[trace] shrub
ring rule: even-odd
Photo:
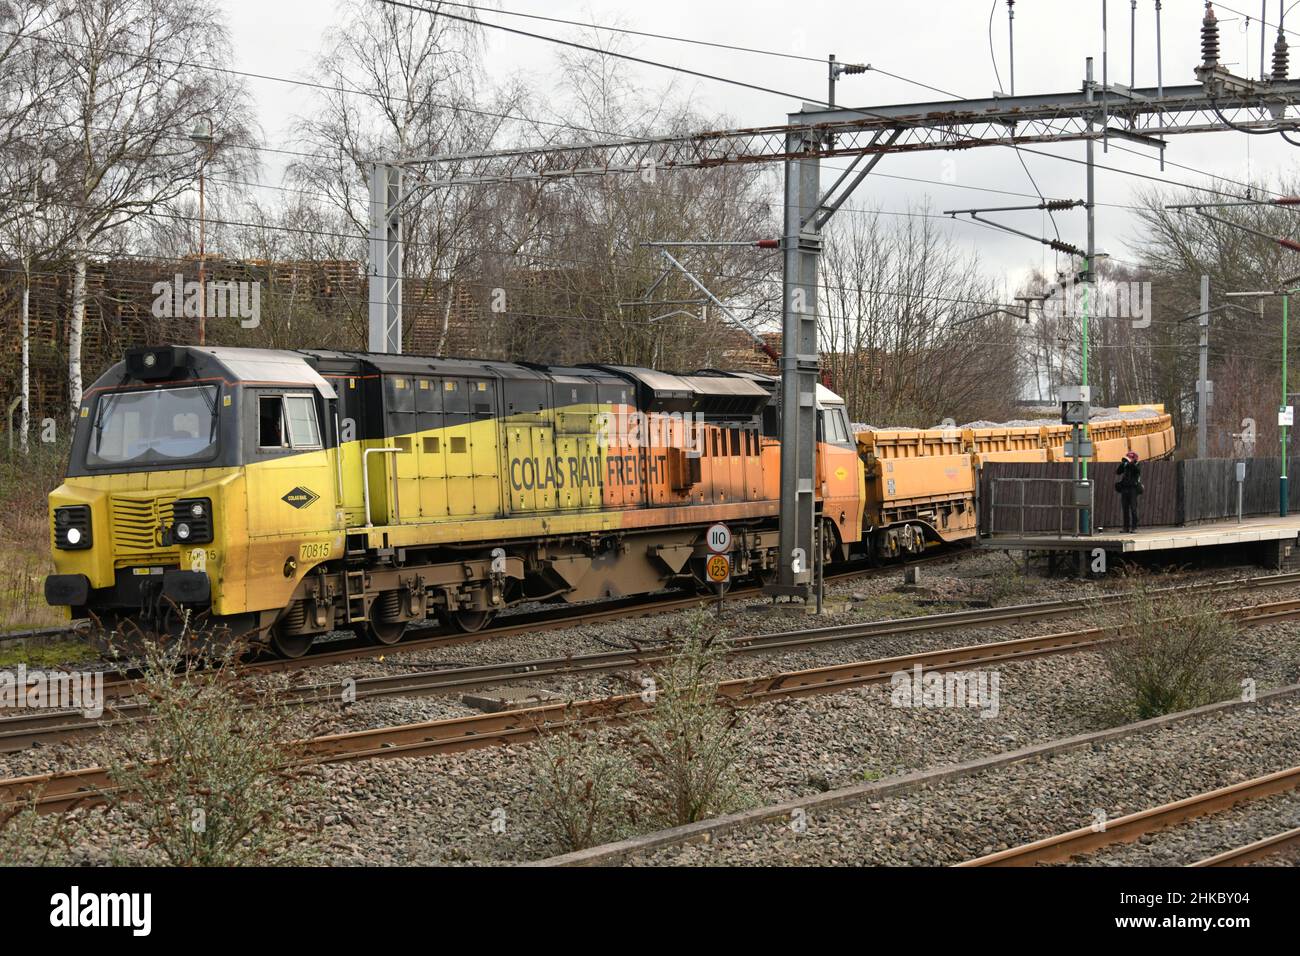
[[[1103,654],[1114,701],[1121,712],[1143,719],[1183,710],[1233,697],[1237,686],[1232,664],[1233,645],[1240,632],[1236,623],[1222,614],[1213,595],[1187,592],[1161,593],[1151,576],[1131,575],[1130,602],[1120,607],[1120,638],[1104,645]]]
[[[73,848],[76,842],[73,828],[62,814],[40,815],[36,809],[36,794],[28,799],[0,810],[0,866],[66,866],[75,864]]]
[[[163,862],[169,865],[231,866],[260,864],[299,865],[316,861],[316,851],[306,840],[310,830],[301,822],[311,817],[321,798],[317,769],[303,764],[298,753],[285,741],[289,710],[268,693],[255,690],[239,663],[240,646],[214,652],[184,667],[184,650],[204,638],[186,631],[182,638],[163,645],[152,643],[145,645],[140,686],[151,711],[150,719],[115,729],[110,746],[106,740],[99,758],[115,788],[108,801],[115,811],[142,830],[147,842],[146,858],[135,862]]]
[[[529,758],[537,784],[536,794],[544,824],[567,851],[578,850],[616,839],[628,821],[627,796],[634,780],[633,763],[609,732],[558,731],[541,735]]]
[[[725,655],[725,635],[707,610],[692,615],[682,644],[654,676],[653,706],[635,723],[635,736],[640,746],[639,759],[645,767],[638,786],[653,821],[660,826],[677,826],[736,810],[746,802],[738,770],[745,739],[739,713],[718,699],[719,670]]]

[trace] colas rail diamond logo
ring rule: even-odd
[[[308,506],[317,500],[319,496],[310,490],[301,486],[297,486],[282,497],[282,500],[294,507],[300,509]]]

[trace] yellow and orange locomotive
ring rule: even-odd
[[[765,581],[777,568],[780,452],[776,379],[758,374],[705,371],[686,376],[619,366],[545,367],[514,363],[309,350],[285,351],[185,346],[132,349],[88,390],[80,406],[66,481],[50,495],[51,542],[57,572],[46,580],[46,600],[115,628],[129,621],[151,630],[175,629],[184,609],[204,618],[206,628],[267,642],[281,655],[300,656],[319,635],[348,627],[384,644],[398,641],[409,623],[433,616],[464,630],[478,630],[504,607],[535,601],[582,601],[704,583],[707,527],[722,520],[733,530],[735,574]],[[1051,428],[853,433],[841,398],[818,388],[817,493],[824,563],[867,554],[888,556],[974,535],[975,479],[984,459],[1057,459],[1064,435]],[[1173,449],[1168,415],[1115,424],[1108,459],[1140,440],[1145,457]]]

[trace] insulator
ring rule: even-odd
[[[1273,49],[1272,77],[1273,81],[1283,81],[1287,79],[1289,72],[1289,49],[1283,33],[1280,28]]]
[[[1212,69],[1217,67],[1219,56],[1219,35],[1217,19],[1210,2],[1207,2],[1201,31],[1202,43],[1203,66]]]

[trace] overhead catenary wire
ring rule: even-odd
[[[1174,181],[1166,180],[1156,177],[1146,176],[1143,178],[1151,179],[1156,181],[1165,182],[1171,185],[1179,185],[1187,188],[1198,189],[1202,189],[1209,192],[1219,192],[1221,191],[1195,186],[1194,184],[1178,183]],[[270,229],[281,228],[274,226],[270,226],[264,223],[249,223],[247,224],[234,224],[250,228],[263,229]],[[1112,167],[1099,167],[1105,169],[1109,169],[1113,171],[1129,175],[1143,175],[1130,170],[1119,169]],[[1067,157],[1062,157],[1047,153],[1037,153],[1040,155],[1044,155],[1050,158],[1068,161],[1078,162]],[[890,211],[877,210],[879,211],[864,211],[867,212],[879,212],[888,215],[899,215],[903,214]],[[403,6],[407,6],[413,9],[423,9],[427,12],[429,12],[427,8],[420,8],[407,4],[400,4]],[[261,74],[255,74],[264,78],[277,79],[284,79],[275,77],[267,77]],[[305,83],[302,85],[313,85],[325,88],[322,84],[313,84]],[[363,237],[355,236],[348,236],[345,238],[354,239],[359,239]],[[364,91],[348,91],[351,92],[356,92],[362,95],[366,95]],[[909,179],[912,177],[894,177],[901,179]],[[264,184],[247,184],[251,186],[260,186]],[[1144,155],[1134,151],[1130,151],[1137,155]],[[500,116],[505,116],[505,114],[493,114]],[[965,187],[968,188],[982,188],[980,187]],[[330,87],[331,91],[336,88]],[[282,187],[270,187],[273,188],[284,188]],[[1025,172],[1029,173],[1027,167]],[[1041,191],[1037,194],[1041,196]],[[1228,194],[1221,193],[1223,196]],[[321,159],[326,157],[317,157]],[[1032,174],[1030,177],[1032,183]],[[919,215],[914,213],[910,215]],[[523,121],[528,122],[525,118]],[[1023,159],[1021,159],[1022,164],[1023,166]],[[1036,190],[1037,185],[1034,183]],[[953,185],[951,184],[942,184],[945,185]],[[185,217],[176,217],[179,218],[187,218]],[[1131,206],[1128,208],[1136,208]],[[507,118],[515,118],[513,117],[506,117]],[[1030,150],[1032,152],[1038,152]],[[1192,167],[1187,168],[1192,169]],[[1203,173],[1204,171],[1199,171]]]
[[[173,60],[165,62],[170,62],[180,65],[185,65],[197,69],[254,77],[325,90],[332,92],[346,92],[378,100],[393,99],[384,95],[362,90],[358,90],[346,87],[330,86],[323,84],[260,73],[254,73],[187,61]],[[466,112],[476,113],[497,118],[514,120],[528,124],[545,125],[558,125],[576,131],[594,133],[601,135],[617,135],[607,131],[586,127],[582,127],[567,123],[561,124],[556,124],[524,117],[519,117],[488,111],[465,107],[461,104],[435,104],[450,109],[460,109]],[[301,157],[334,161],[341,158],[354,159],[346,154],[329,155],[299,152],[286,149],[254,145],[242,147],[260,151],[280,153],[287,155],[296,155]],[[1213,178],[1223,179],[1236,185],[1249,186],[1232,180],[1228,180],[1224,177],[1218,177],[1208,171],[1188,166],[1183,166],[1179,164],[1171,164],[1177,165],[1181,168]],[[1062,157],[1049,153],[1042,153],[1022,147],[1012,145],[1017,152],[1021,149],[1051,158],[1072,161],[1067,157]],[[86,44],[76,44],[51,38],[43,37],[39,35],[25,34],[29,37],[39,39],[46,39],[52,42],[78,46],[85,48]],[[421,12],[438,14],[434,10],[409,4],[398,4]],[[1190,184],[1161,179],[1156,180],[1173,185],[1179,185],[1185,188],[1203,188]],[[1133,175],[1142,175],[1131,171],[1117,169],[1113,167],[1099,167]],[[656,63],[652,61],[646,61],[647,63],[669,69],[676,69],[670,65]],[[919,85],[925,85],[906,77],[902,77],[895,74],[889,74],[908,82],[913,82]],[[1135,150],[1123,148],[1125,152],[1138,156],[1146,155]],[[528,34],[543,39],[555,40],[555,42],[568,42],[540,35]],[[473,22],[481,26],[493,26],[474,19]],[[536,152],[543,153],[551,147],[541,147]],[[10,31],[0,31],[0,33],[6,33],[17,36],[21,35]],[[591,48],[596,52],[603,54],[609,51],[603,51],[598,48]],[[396,101],[412,102],[396,96]],[[1025,172],[1029,175],[1032,183],[1033,179],[1026,166]],[[946,95],[955,95],[946,91],[938,90]],[[613,56],[621,54],[608,53]],[[177,136],[178,140],[185,137]],[[821,60],[815,60],[820,64]],[[1034,183],[1036,190],[1038,185]],[[1155,178],[1148,176],[1144,178]],[[994,65],[996,72],[996,63]],[[1021,161],[1023,167],[1023,159]]]

